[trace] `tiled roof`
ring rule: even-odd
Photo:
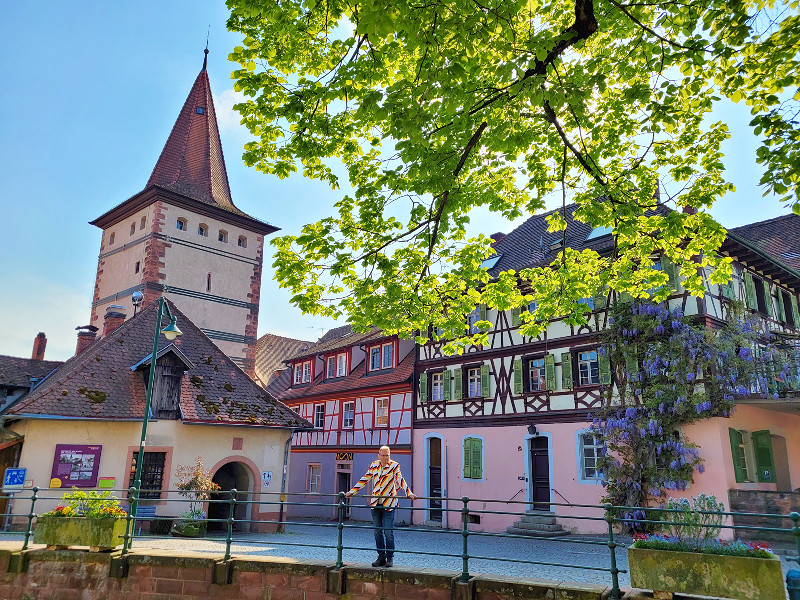
[[[734,233],[757,247],[770,256],[789,267],[800,270],[800,215],[790,214],[730,229]]]
[[[56,416],[81,419],[124,420],[141,420],[144,413],[147,367],[134,371],[130,368],[152,353],[153,329],[157,306],[154,302],[114,331],[62,365],[44,382],[8,412],[19,416]],[[309,423],[284,406],[254,382],[220,350],[182,313],[170,302],[170,307],[183,334],[171,343],[161,336],[159,346],[165,347],[172,343],[195,365],[182,378],[180,406],[183,421],[213,424],[239,424],[299,428],[310,427]],[[164,315],[162,327],[169,323],[169,319]]]
[[[271,334],[266,334],[257,341],[255,364],[256,374],[260,381],[267,385],[274,379],[276,372],[286,368],[285,359],[314,345],[314,342],[294,339]]]
[[[41,380],[63,363],[60,361],[47,361],[0,355],[0,386],[28,387],[32,386],[31,379]]]
[[[556,212],[562,212],[562,208],[534,215],[492,245],[500,259],[489,270],[490,275],[495,276],[502,272],[512,269],[518,272],[522,269],[547,265],[554,260],[562,249],[563,231],[549,232],[546,218]],[[574,203],[566,205],[566,246],[578,250],[590,248],[602,254],[613,250],[613,240],[610,234],[602,234],[587,240],[594,229],[591,224],[575,220],[573,216],[578,205]],[[670,211],[666,206],[660,205],[656,210],[660,212]],[[646,215],[654,215],[655,211],[648,210]]]
[[[278,399],[283,402],[314,396],[324,395],[386,386],[401,383],[410,383],[414,368],[414,353],[412,349],[395,369],[367,374],[365,361],[355,367],[348,376],[340,379],[325,380],[320,372],[310,384],[303,386],[292,388],[290,375],[288,370],[267,388]]]
[[[351,325],[346,325],[328,331],[319,339],[317,343],[306,349],[284,359],[289,361],[313,355],[317,355],[326,353],[383,338],[388,337],[384,332],[376,327],[371,328],[367,333],[358,333],[353,331]]]

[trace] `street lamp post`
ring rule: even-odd
[[[133,500],[129,503],[131,514],[135,519],[141,487],[141,479],[144,456],[144,450],[155,375],[155,369],[158,351],[159,338],[161,333],[170,341],[183,334],[176,325],[176,318],[172,313],[168,304],[163,296],[158,299],[158,309],[153,344],[153,349],[150,362],[150,370],[148,384],[146,390],[146,398],[139,449],[136,462],[136,466],[133,486],[135,490]],[[129,519],[130,528],[127,540],[127,548],[131,548],[133,531],[133,520]],[[161,322],[165,311],[170,318],[170,324],[161,329]]]

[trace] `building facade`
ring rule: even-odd
[[[292,444],[292,470],[289,477],[289,501],[309,504],[288,507],[290,516],[336,519],[336,509],[332,506],[316,506],[312,504],[336,502],[336,494],[348,491],[377,457],[380,446],[388,445],[412,489],[411,422],[412,387],[411,382],[414,364],[414,343],[409,340],[400,340],[376,330],[363,334],[355,333],[348,325],[330,331],[311,347],[287,359],[288,368],[267,390],[313,425],[314,430],[295,433]],[[370,520],[367,506],[369,490],[365,489],[348,501],[346,517],[361,520]],[[412,522],[408,505],[402,501],[395,518],[397,523]]]
[[[231,196],[209,80],[204,62],[144,190],[121,203],[91,222],[103,231],[97,269],[90,325],[100,328],[104,315],[110,306],[121,306],[129,316],[134,313],[130,295],[142,292],[145,306],[163,294],[188,314],[227,355],[250,375],[254,375],[264,238],[278,228],[248,216],[236,207]]]

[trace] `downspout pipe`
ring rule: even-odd
[[[283,466],[279,512],[277,533],[285,533],[284,516],[284,508],[286,497],[287,476],[288,470],[288,463],[292,439],[296,429],[290,429],[290,434],[287,439],[285,445]]]

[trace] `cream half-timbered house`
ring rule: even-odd
[[[529,307],[500,312],[478,307],[469,322],[485,319],[492,323],[487,345],[469,348],[462,356],[445,356],[440,343],[432,342],[418,348],[414,424],[414,476],[419,492],[430,497],[416,521],[453,527],[461,525],[435,497],[486,499],[486,510],[521,511],[531,507],[554,511],[558,524],[545,526],[535,534],[559,533],[559,528],[601,532],[605,523],[571,519],[567,517],[588,512],[562,504],[599,504],[604,494],[596,464],[602,446],[589,431],[588,413],[601,405],[601,392],[614,383],[612,365],[598,350],[598,332],[606,326],[607,297],[585,298],[586,310],[592,314],[587,325],[576,326],[554,319],[543,334],[533,339],[519,334],[520,312]],[[685,494],[712,493],[725,500],[732,489],[791,490],[800,484],[800,443],[789,434],[800,430],[800,403],[791,390],[783,390],[783,397],[742,401],[730,419],[714,418],[686,428],[682,435],[701,446],[707,467]],[[800,274],[733,232],[720,250],[734,258],[734,279],[728,286],[708,285],[704,299],[690,296],[680,284],[674,265],[657,261],[655,267],[665,269],[676,289],[669,304],[704,319],[710,327],[726,318],[726,305],[732,297],[745,301],[749,309],[760,314],[764,331],[800,331],[797,303]],[[545,214],[535,216],[495,244],[498,258],[489,273],[548,264],[561,250],[561,234],[548,234]],[[567,207],[566,245],[579,249],[592,248],[601,253],[611,251],[611,233],[571,219],[575,205]],[[498,530],[511,526],[516,519],[507,515],[476,514],[470,518],[477,529]]]

